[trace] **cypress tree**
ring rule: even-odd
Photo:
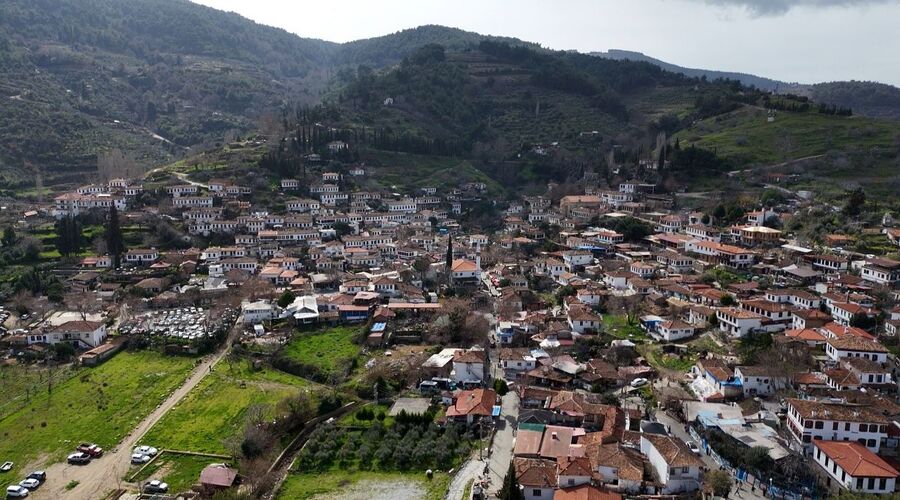
[[[120,267],[121,261],[121,256],[125,250],[125,246],[120,226],[117,209],[114,205],[110,207],[108,224],[105,236],[107,246],[107,250],[112,259],[114,268]]]
[[[521,490],[516,479],[515,469],[513,463],[511,462],[507,473],[504,479],[502,488],[499,496],[501,500],[521,500],[524,498]]]

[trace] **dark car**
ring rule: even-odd
[[[91,457],[88,453],[80,452],[70,454],[67,458],[67,462],[71,464],[82,465],[90,463]]]
[[[29,474],[28,474],[27,478],[31,479],[35,479],[43,483],[44,482],[46,481],[46,472],[42,470],[37,470],[39,471],[34,471]]]
[[[80,443],[76,449],[80,452],[85,453],[89,455],[93,458],[99,457],[103,455],[103,449],[96,444],[88,443]]]

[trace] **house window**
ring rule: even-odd
[[[868,432],[868,424],[859,424],[859,432]]]
[[[832,430],[838,430],[838,422],[833,422]]]
[[[862,478],[857,478],[856,485],[856,489],[860,490],[863,489],[863,483],[864,479]]]
[[[536,497],[540,497],[541,495],[541,490],[539,489],[533,489],[533,491],[532,495]]]
[[[876,445],[876,440],[874,439],[868,439],[867,442],[867,447],[875,447]]]
[[[879,490],[885,490],[886,488],[886,478],[881,478],[879,481]]]
[[[845,424],[844,430],[846,431],[850,431],[850,422],[846,423]]]
[[[688,473],[689,468],[687,467],[682,467],[682,473],[686,474],[687,473]]]
[[[823,429],[824,423],[825,422],[820,421],[816,421],[814,427],[816,429]]]
[[[875,478],[868,478],[868,489],[870,489],[870,490],[875,488]]]

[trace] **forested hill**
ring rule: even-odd
[[[858,81],[844,81],[817,84],[810,87],[809,94],[813,100],[823,103],[836,104],[840,106],[849,107],[860,114],[874,117],[900,120],[900,88],[882,83]]]
[[[793,94],[809,97],[817,102],[847,108],[852,108],[856,114],[878,118],[900,120],[900,88],[890,85],[875,82],[853,81],[841,81],[810,84],[780,81],[751,74],[682,67],[651,57],[639,52],[612,49],[605,52],[595,52],[590,54],[600,57],[610,59],[648,62],[669,71],[699,78],[704,77],[709,80],[726,79],[738,81],[744,85],[783,94]]]
[[[243,17],[180,0],[3,0],[0,4],[0,95],[4,110],[0,118],[0,185],[30,184],[39,171],[47,184],[83,178],[83,172],[94,169],[98,153],[119,148],[148,166],[165,162],[196,147],[221,141],[233,131],[241,133],[259,128],[260,113],[278,109],[286,103],[312,104],[318,102],[336,71],[345,66],[366,65],[375,68],[396,63],[417,47],[433,41],[457,48],[479,41],[480,35],[450,28],[427,26],[382,37],[343,44],[302,38],[280,29],[260,25]]]

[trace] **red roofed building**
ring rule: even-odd
[[[451,419],[460,420],[464,420],[470,424],[476,420],[485,417],[491,417],[494,406],[497,400],[497,393],[490,389],[460,390],[454,395],[453,402],[447,409],[446,416]]]
[[[877,455],[859,443],[852,441],[824,441],[818,440],[813,442],[814,447],[813,458],[827,475],[826,483],[834,489],[847,489],[851,491],[870,494],[889,494],[895,492],[897,478],[900,474],[897,470]]]
[[[588,484],[578,486],[563,488],[556,491],[552,500],[622,500],[622,495],[597,488]]]

